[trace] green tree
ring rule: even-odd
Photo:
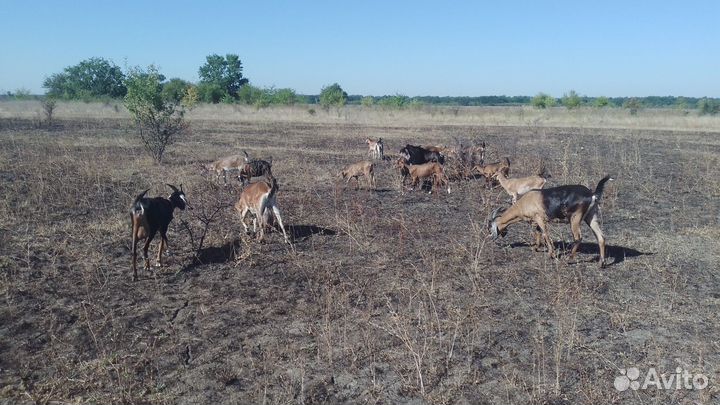
[[[397,95],[384,97],[377,103],[383,107],[396,108],[402,108],[406,106],[410,101],[409,97],[401,94],[395,94]]]
[[[717,114],[720,110],[720,105],[714,100],[706,97],[701,99],[697,102],[697,106],[699,115],[713,115]]]
[[[258,100],[262,97],[263,90],[250,84],[245,84],[247,85],[242,86],[238,93],[238,101],[243,104],[252,105]]]
[[[631,115],[636,115],[639,109],[643,107],[641,101],[636,98],[631,98],[626,100],[623,104],[624,108],[628,109]]]
[[[374,97],[370,96],[366,96],[361,98],[361,105],[368,107],[372,106],[375,104],[375,100]]]
[[[294,105],[297,101],[297,96],[295,91],[289,88],[284,88],[282,89],[278,89],[274,91],[273,98],[273,104],[284,105]]]
[[[83,61],[76,65],[65,68],[63,72],[54,74],[44,80],[43,87],[47,89],[47,96],[55,98],[68,99],[85,99],[103,97],[119,98],[125,96],[127,90],[124,84],[125,77],[120,68],[111,62],[101,58],[94,57]]]
[[[531,105],[537,108],[545,109],[546,108],[552,107],[556,105],[556,99],[545,93],[539,92],[531,101]]]
[[[226,90],[222,88],[219,84],[213,83],[198,83],[197,88],[199,99],[203,102],[216,104],[222,101],[227,94]]]
[[[164,77],[158,72],[157,68],[151,65],[147,69],[135,68],[129,71],[125,84],[127,88],[127,93],[124,99],[124,104],[133,117],[137,126],[139,137],[143,145],[156,162],[161,164],[166,148],[176,142],[179,137],[187,130],[188,126],[184,119],[185,107],[180,100],[168,100],[163,95],[163,83]]]
[[[242,69],[242,63],[238,55],[232,54],[228,54],[224,57],[216,54],[213,54],[206,57],[206,63],[199,68],[200,88],[205,85],[210,85],[207,91],[200,91],[201,98],[206,102],[211,102],[216,103],[228,96],[237,99],[239,89],[248,83],[248,79],[243,78]],[[217,96],[218,88],[223,92],[218,98]],[[206,95],[211,97],[205,99]]]
[[[562,103],[566,108],[570,109],[574,109],[580,106],[582,101],[580,97],[574,90],[570,90],[570,92],[563,95],[562,99]]]
[[[320,104],[324,109],[328,110],[332,106],[341,107],[345,105],[348,97],[347,93],[343,90],[339,84],[335,83],[334,84],[326,86],[322,88],[319,96],[319,100]]]
[[[163,84],[162,89],[162,94],[163,98],[167,101],[176,102],[181,102],[187,93],[187,90],[193,85],[189,82],[178,78],[173,78]]]
[[[611,106],[611,103],[608,97],[602,96],[595,98],[594,105],[599,108],[607,107]]]

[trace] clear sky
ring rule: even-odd
[[[322,86],[338,82],[348,94],[421,96],[534,95],[541,91],[559,97],[570,90],[589,96],[661,96],[720,97],[720,1],[635,1],[631,0],[511,1],[404,1],[382,0],[207,1],[1,0],[0,13],[0,93],[24,88],[41,95],[43,78],[90,57],[103,57],[123,67],[156,64],[168,78],[177,77],[196,82],[198,69],[210,53],[240,55],[246,76],[254,86],[291,88],[302,94],[318,94]]]

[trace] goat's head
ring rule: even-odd
[[[488,222],[488,227],[494,240],[500,236],[504,237],[507,231],[504,229],[501,231],[498,230],[497,219],[501,215],[504,210],[501,206],[492,211],[490,218],[492,218]]]
[[[173,191],[169,198],[173,206],[177,207],[183,211],[189,205],[186,198],[184,191],[182,189],[182,184],[180,184],[180,190],[171,184],[167,184]]]

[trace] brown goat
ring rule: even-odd
[[[493,176],[498,172],[501,171],[506,175],[504,176],[509,176],[510,168],[510,163],[509,158],[506,157],[503,162],[497,162],[492,164],[482,165],[478,165],[474,166],[471,172],[477,172],[482,175],[485,179],[486,183],[486,187],[489,187],[493,180]]]
[[[433,183],[433,188],[430,192],[444,185],[448,186],[447,192],[450,193],[449,180],[445,173],[442,165],[436,162],[433,162],[416,165],[408,165],[405,159],[401,158],[397,160],[397,166],[402,176],[402,182],[401,186],[405,184],[405,179],[409,176],[411,179],[411,186],[413,190],[421,180],[427,179],[432,177]]]
[[[374,175],[374,164],[369,161],[362,161],[347,166],[341,170],[339,176],[346,180],[346,185],[354,178],[357,183],[356,188],[359,188],[360,184],[359,177],[363,177],[363,176],[367,178],[370,186],[375,190],[376,186]]]
[[[253,222],[253,229],[259,241],[263,241],[265,228],[269,225],[269,218],[272,211],[279,224],[286,242],[290,243],[286,233],[276,199],[276,195],[279,188],[276,179],[270,175],[266,175],[260,180],[250,184],[243,189],[239,199],[235,205],[235,209],[241,215],[241,221],[246,233],[250,234],[245,219],[249,213],[254,215]],[[258,221],[260,224],[260,230],[258,234],[257,229]]]
[[[494,210],[488,225],[494,240],[499,236],[504,236],[509,225],[522,221],[534,222],[536,226],[535,243],[536,251],[540,246],[540,237],[542,236],[550,256],[555,256],[553,243],[548,232],[548,221],[556,219],[569,221],[574,241],[569,259],[573,259],[582,239],[580,230],[583,220],[589,225],[598,242],[601,268],[605,266],[605,239],[599,225],[598,214],[598,204],[601,198],[606,182],[613,179],[609,176],[605,176],[598,184],[594,192],[582,185],[567,185],[545,189],[531,190],[521,197],[516,203],[500,215],[500,207]]]

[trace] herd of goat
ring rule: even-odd
[[[373,140],[367,137],[368,154],[371,159],[345,166],[338,175],[348,183],[354,178],[359,189],[361,177],[366,179],[370,188],[375,188],[375,164],[372,160],[393,160],[401,176],[401,192],[409,177],[411,189],[430,181],[430,193],[446,186],[449,194],[450,172],[453,178],[468,178],[478,175],[484,177],[487,187],[497,183],[512,197],[512,205],[508,208],[499,207],[493,210],[488,226],[493,239],[504,236],[509,225],[522,221],[534,223],[534,250],[539,251],[544,243],[551,257],[555,257],[554,245],[548,233],[548,222],[558,220],[570,223],[574,242],[570,255],[573,260],[582,239],[580,229],[583,221],[588,224],[598,243],[601,268],[606,264],[604,237],[599,225],[599,204],[606,182],[612,179],[609,175],[600,180],[594,191],[582,185],[565,185],[544,189],[548,176],[542,167],[536,175],[519,178],[509,178],[510,162],[508,158],[492,164],[484,163],[486,144],[452,148],[437,146],[425,146],[405,145],[394,160],[385,157],[383,139]],[[285,241],[290,244],[277,203],[278,183],[272,173],[272,160],[251,159],[245,150],[242,155],[233,155],[202,166],[205,171],[215,172],[218,182],[221,174],[226,185],[228,172],[238,172],[237,177],[244,187],[234,209],[239,213],[245,232],[250,233],[245,221],[248,214],[253,216],[253,233],[262,241],[272,215],[283,234]],[[137,243],[144,239],[143,254],[145,271],[149,269],[148,247],[159,231],[161,238],[156,265],[161,267],[163,250],[167,248],[167,231],[176,208],[183,210],[189,205],[182,187],[167,184],[173,191],[169,197],[146,198],[147,189],[137,196],[131,208],[133,280],[137,280]]]

